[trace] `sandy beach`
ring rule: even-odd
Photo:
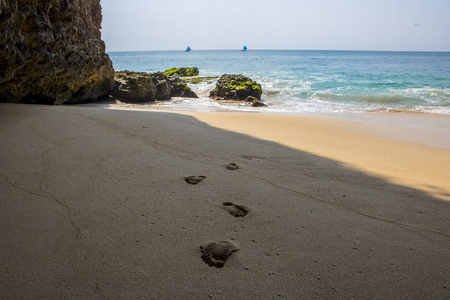
[[[409,114],[326,116],[273,115],[268,114],[132,111],[86,106],[47,106],[0,104],[1,181],[0,240],[0,299],[387,299],[450,299],[450,141],[448,116]]]

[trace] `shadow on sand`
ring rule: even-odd
[[[6,299],[64,297],[75,299],[103,297],[110,299],[334,299],[443,299],[450,297],[450,205],[413,188],[397,185],[346,167],[337,162],[273,143],[211,127],[188,116],[157,112],[116,111],[70,106],[56,107],[0,104],[1,197],[0,230],[1,251],[0,294]],[[220,269],[208,267],[202,260],[199,246],[205,241],[233,240],[240,247]],[[228,211],[237,205],[247,208],[244,216],[236,218]],[[185,178],[192,175],[205,177],[197,185],[186,184]],[[240,168],[231,171],[225,167],[232,162]]]

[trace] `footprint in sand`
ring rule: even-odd
[[[187,176],[189,177],[185,177],[185,181],[186,183],[194,185],[199,183],[200,182],[207,177],[203,176]]]
[[[230,255],[234,252],[239,250],[236,244],[229,241],[222,241],[218,242],[212,242],[206,243],[200,246],[202,254],[202,260],[207,264],[218,268],[222,268]]]
[[[231,170],[235,170],[239,169],[239,165],[238,167],[235,163],[228,163],[230,164],[226,165],[226,169]]]
[[[243,217],[247,215],[250,210],[248,207],[240,204],[235,204],[231,202],[225,202],[222,204],[224,207],[228,212],[230,214],[235,217]]]

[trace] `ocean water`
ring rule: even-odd
[[[183,51],[113,52],[108,53],[116,70],[127,70],[143,72],[163,71],[173,67],[199,67],[200,76],[220,76],[224,74],[243,74],[261,83],[263,91],[262,100],[269,107],[265,108],[252,108],[243,103],[214,101],[208,98],[209,92],[215,85],[215,80],[199,84],[188,84],[198,95],[200,99],[177,98],[167,102],[159,102],[149,105],[157,105],[169,108],[205,111],[212,110],[252,111],[289,112],[386,112],[399,111],[450,114],[450,52],[382,52],[360,51],[308,51],[286,50],[250,50],[246,52],[229,50],[193,51],[188,53]]]

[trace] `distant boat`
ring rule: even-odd
[[[190,52],[191,50],[192,49],[188,46],[186,50],[186,52]]]
[[[243,51],[245,51],[243,52],[247,51],[247,46],[244,46],[242,50]]]

